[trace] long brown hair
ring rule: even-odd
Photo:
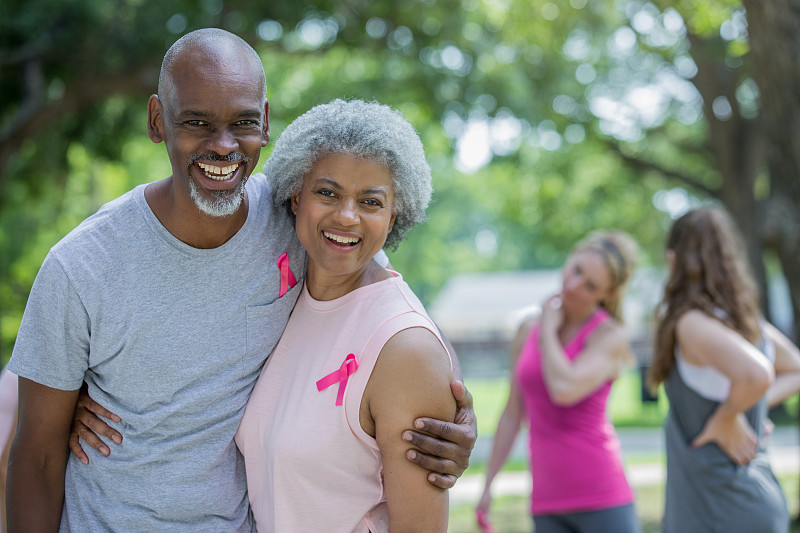
[[[648,374],[648,384],[653,390],[666,379],[674,364],[675,330],[678,319],[689,310],[698,309],[718,319],[750,341],[755,342],[760,336],[759,323],[758,292],[741,251],[741,241],[733,221],[725,211],[716,207],[702,207],[688,212],[674,223],[667,240],[666,247],[673,255],[671,272],[658,310],[653,363]]]
[[[622,323],[622,299],[625,287],[637,265],[638,247],[635,240],[627,233],[617,230],[609,230],[607,231],[595,231],[576,244],[572,253],[591,251],[601,255],[605,265],[609,272],[612,282],[610,289],[615,296],[601,302],[601,306],[612,316]]]

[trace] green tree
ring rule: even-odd
[[[155,88],[160,57],[177,36],[199,27],[219,25],[245,37],[262,55],[267,74],[273,136],[278,136],[286,123],[311,106],[340,96],[376,99],[399,108],[420,131],[434,171],[436,191],[428,225],[415,229],[392,259],[426,301],[454,271],[556,267],[574,242],[591,228],[615,226],[632,232],[644,247],[645,261],[660,262],[662,237],[670,214],[699,199],[715,198],[723,202],[740,222],[757,275],[763,280],[762,247],[775,248],[791,285],[796,318],[800,268],[791,267],[797,257],[797,166],[797,121],[787,120],[796,105],[796,65],[798,7],[788,0],[775,3],[667,1],[432,0],[292,2],[96,0],[7,0],[0,8],[0,100],[0,357],[6,359],[34,273],[50,244],[103,202],[134,184],[167,176],[163,148],[149,145],[144,135],[144,101]]]

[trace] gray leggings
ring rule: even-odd
[[[534,533],[640,533],[640,525],[633,504],[593,511],[546,515],[533,515]]]

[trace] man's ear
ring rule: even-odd
[[[148,116],[147,127],[148,137],[155,143],[159,143],[165,140],[164,121],[164,111],[163,106],[159,98],[156,94],[152,94],[148,101]]]
[[[265,99],[264,110],[264,121],[262,131],[262,147],[266,147],[269,142],[270,138],[269,113],[269,105],[268,100]]]

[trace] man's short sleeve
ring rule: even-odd
[[[90,330],[90,321],[86,310],[62,266],[51,250],[46,258],[36,278],[29,297],[8,368],[20,376],[52,388],[63,390],[75,390],[81,387],[88,365]]]

